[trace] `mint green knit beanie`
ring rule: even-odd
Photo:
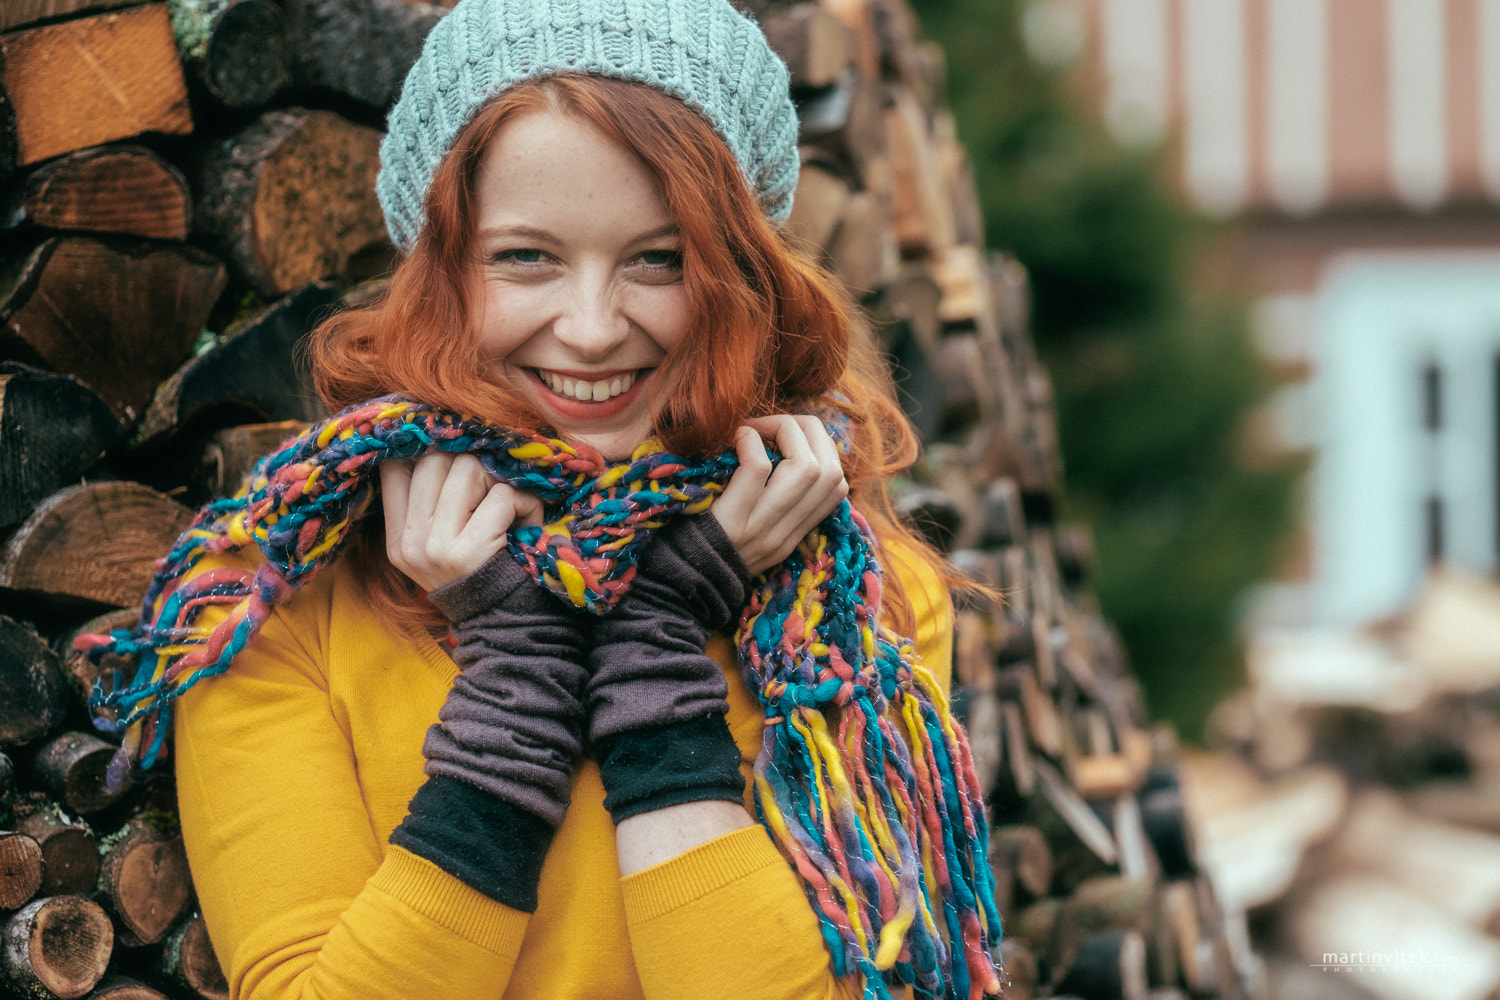
[[[565,72],[582,72],[639,82],[674,95],[704,115],[732,151],[765,213],[779,224],[789,216],[799,167],[796,112],[790,98],[788,71],[755,24],[724,0],[463,0],[432,29],[388,117],[376,187],[391,238],[403,251],[411,250],[423,225],[422,205],[433,174],[462,127],[488,100],[518,82]]]

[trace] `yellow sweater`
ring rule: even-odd
[[[175,716],[175,755],[182,826],[202,912],[235,998],[345,1000],[499,998],[807,998],[856,995],[856,984],[833,976],[814,915],[792,870],[759,824],[718,838],[654,867],[622,879],[597,766],[586,760],[574,771],[571,804],[544,863],[535,915],[509,909],[387,840],[423,779],[421,747],[458,670],[437,643],[413,641],[384,626],[367,607],[358,583],[342,563],[332,566],[275,613],[226,674],[200,683],[179,700]],[[950,672],[952,611],[947,592],[929,567],[893,551],[886,560],[904,582],[917,616],[917,652],[946,689]],[[746,777],[761,744],[763,710],[740,676],[730,640],[715,635],[707,646],[729,678],[729,724],[742,753]]]

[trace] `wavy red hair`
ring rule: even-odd
[[[881,538],[897,537],[935,563],[938,558],[893,515],[883,481],[916,459],[918,439],[894,400],[890,377],[856,306],[840,282],[763,215],[734,157],[706,119],[674,97],[636,83],[585,75],[560,75],[516,85],[485,105],[464,128],[436,171],[425,199],[425,225],[411,253],[395,268],[386,291],[375,303],[338,314],[323,324],[312,337],[311,354],[317,387],[330,411],[393,392],[510,427],[539,427],[543,417],[505,380],[489,379],[471,330],[475,180],[484,151],[497,132],[520,115],[547,112],[575,116],[637,154],[654,176],[682,234],[684,286],[695,321],[655,372],[651,401],[656,431],[668,449],[685,455],[723,451],[747,417],[833,405],[846,413],[852,438],[843,462],[853,501]],[[374,606],[386,619],[407,626],[443,627],[446,623],[385,556],[381,518],[369,517],[351,544]],[[896,626],[910,631],[911,617],[897,578],[889,576],[888,603]]]

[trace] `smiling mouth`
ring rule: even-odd
[[[628,391],[637,380],[639,373],[635,371],[618,374],[606,379],[594,381],[576,378],[541,369],[532,369],[537,379],[555,395],[564,399],[581,402],[603,402],[614,398]]]

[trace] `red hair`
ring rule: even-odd
[[[425,199],[425,225],[412,251],[395,269],[385,294],[373,304],[334,315],[314,333],[311,350],[316,386],[331,411],[392,392],[509,427],[538,427],[546,421],[517,390],[501,379],[487,379],[470,320],[476,176],[487,144],[506,123],[525,114],[547,111],[575,116],[638,155],[652,173],[681,232],[684,285],[694,321],[654,374],[651,401],[656,432],[668,449],[685,455],[725,451],[738,427],[751,416],[800,411],[833,401],[849,418],[852,440],[843,460],[852,499],[881,538],[897,537],[936,563],[937,558],[894,516],[885,492],[884,478],[910,465],[919,450],[915,433],[895,402],[889,374],[854,303],[841,283],[764,216],[731,152],[704,117],[670,95],[636,83],[584,75],[559,75],[519,84],[490,102],[464,127],[435,173]],[[401,625],[435,627],[447,624],[385,556],[382,519],[371,516],[351,544],[376,611]],[[891,573],[887,583],[896,625],[909,633],[912,620],[898,580]]]

